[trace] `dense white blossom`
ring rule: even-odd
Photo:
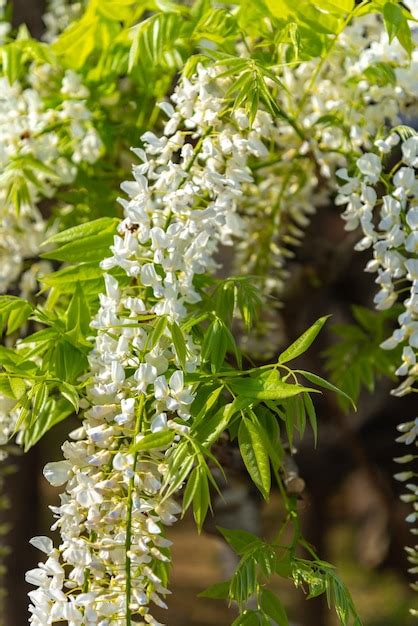
[[[51,226],[45,221],[38,203],[44,198],[51,198],[58,187],[73,182],[80,162],[94,163],[101,153],[101,141],[93,125],[90,112],[85,102],[89,94],[75,73],[69,70],[64,75],[61,85],[61,106],[52,108],[48,104],[48,83],[57,84],[52,67],[46,66],[32,67],[28,87],[17,81],[11,85],[6,76],[0,77],[0,168],[2,172],[0,179],[1,188],[0,195],[0,293],[4,292],[17,281],[23,269],[24,260],[38,256],[39,247]],[[13,201],[13,195],[10,190],[21,188],[18,210]],[[30,175],[26,176],[26,168]]]
[[[183,436],[189,432],[194,391],[186,377],[200,365],[200,348],[186,332],[187,353],[185,363],[173,344],[170,324],[181,325],[193,305],[201,299],[195,276],[217,271],[216,254],[221,245],[230,245],[248,230],[255,235],[240,245],[239,258],[246,271],[267,275],[272,266],[278,274],[266,283],[266,291],[282,291],[287,247],[298,242],[313,210],[330,195],[332,175],[337,167],[342,183],[337,203],[347,205],[344,215],[349,230],[361,225],[364,235],[357,249],[373,248],[375,256],[368,269],[377,272],[380,289],[375,301],[379,309],[391,306],[397,298],[397,279],[412,285],[399,331],[390,341],[405,343],[404,359],[397,373],[407,376],[407,388],[416,374],[418,271],[417,263],[416,146],[411,139],[401,144],[403,163],[394,173],[392,186],[381,200],[375,188],[384,170],[382,159],[397,144],[397,134],[371,143],[383,123],[397,124],[416,94],[406,55],[396,42],[390,43],[379,20],[371,16],[348,28],[311,91],[318,60],[279,70],[284,87],[277,100],[285,111],[288,93],[300,94],[296,100],[298,126],[260,108],[252,124],[244,108],[225,116],[225,98],[232,81],[217,70],[200,67],[191,79],[182,78],[170,101],[160,104],[168,119],[160,137],[149,130],[142,138],[143,147],[134,149],[142,164],[133,167],[133,180],[122,183],[124,218],[118,228],[109,258],[102,261],[106,286],[92,328],[97,332],[89,358],[91,383],[88,388],[83,423],[63,446],[64,460],[46,465],[44,475],[54,487],[65,486],[60,505],[52,508],[61,540],[57,549],[48,538],[34,538],[32,544],[46,554],[46,561],[27,573],[27,580],[37,588],[31,592],[31,623],[36,626],[65,622],[72,626],[115,626],[122,623],[159,624],[152,615],[152,603],[165,607],[170,542],[165,538],[165,526],[174,523],[181,507],[166,495],[168,460]],[[72,154],[60,155],[53,137],[41,132],[47,144],[41,146],[55,167],[60,158],[59,184],[73,179],[78,163],[97,159],[101,145],[83,101],[89,95],[75,74],[69,72],[62,81],[60,119],[66,119],[73,142]],[[372,70],[381,62],[395,65],[399,88],[376,79]],[[49,39],[65,26],[67,3],[54,2],[56,18],[50,18]],[[146,436],[172,433],[153,449],[142,449]],[[147,319],[165,318],[168,323],[156,340]],[[31,235],[36,230],[38,191],[30,190],[34,195],[30,215]],[[402,426],[400,440],[414,442],[416,423]],[[347,169],[346,154],[358,151],[356,176]],[[18,89],[29,110],[33,103],[26,89],[8,85],[9,90]],[[48,196],[55,183],[46,175],[44,196]],[[125,272],[124,280],[117,280],[111,272],[116,268]],[[21,263],[17,249],[12,263]],[[397,477],[401,480],[411,477],[408,472]]]
[[[398,318],[398,326],[390,337],[382,343],[382,348],[391,349],[402,345],[402,361],[396,371],[397,376],[405,377],[402,383],[392,391],[393,395],[402,396],[417,389],[418,373],[417,357],[418,353],[418,178],[418,135],[414,134],[402,140],[398,133],[392,132],[388,137],[375,141],[375,152],[367,153],[357,159],[356,170],[350,176],[346,168],[337,172],[342,182],[336,203],[347,207],[343,215],[349,231],[361,226],[364,236],[356,246],[358,250],[373,249],[373,259],[368,262],[366,270],[377,274],[376,281],[379,289],[374,299],[376,308],[382,310],[390,308],[402,297],[403,309]],[[418,418],[399,426],[400,435],[396,441],[413,447],[417,446]],[[413,483],[407,483],[408,492],[401,499],[412,503],[414,510],[406,520],[416,528],[418,509],[418,487]],[[399,160],[391,168],[389,175],[381,176],[387,170],[392,148],[399,149]],[[414,471],[404,471],[394,477],[401,481],[407,481],[414,478]],[[413,453],[396,459],[402,464],[416,460]],[[418,555],[413,548],[408,548],[409,558],[413,564]],[[378,184],[382,185],[383,191],[379,191]],[[410,573],[416,573],[413,567]]]
[[[384,124],[395,126],[401,122],[403,116],[413,114],[417,93],[414,87],[414,60],[410,61],[397,40],[389,42],[383,21],[373,14],[356,19],[341,35],[313,84],[311,82],[320,61],[314,59],[290,66],[277,67],[277,71],[284,88],[278,90],[278,101],[284,111],[288,111],[290,96],[293,110],[297,110],[296,125],[281,118],[272,123],[268,114],[262,122],[270,138],[268,153],[260,154],[261,165],[258,161],[253,169],[254,183],[249,183],[240,211],[245,223],[247,235],[239,244],[235,262],[240,271],[261,277],[263,292],[275,295],[280,305],[287,287],[292,285],[290,260],[295,256],[294,249],[300,242],[313,214],[331,199],[335,191],[335,170],[345,167],[347,156],[353,152],[372,148],[372,140]],[[251,350],[265,357],[274,353],[277,344],[267,331],[264,337],[248,338]],[[362,156],[358,167],[367,174],[371,183],[380,177],[380,160],[376,154]],[[390,63],[391,71],[398,85],[376,79],[376,69],[383,63]],[[242,124],[249,124],[244,114]],[[390,138],[386,150],[391,151]],[[269,87],[274,91],[275,86],[272,81]],[[263,323],[268,326],[270,321],[266,318]],[[276,327],[273,334],[279,335]]]
[[[63,446],[65,461],[46,465],[45,475],[53,485],[67,484],[59,506],[53,508],[62,542],[57,550],[46,539],[35,543],[48,554],[48,561],[26,575],[29,582],[39,587],[31,593],[31,623],[38,626],[63,620],[73,625],[115,625],[126,619],[127,613],[144,618],[142,623],[157,624],[150,611],[150,602],[165,607],[164,596],[168,593],[161,565],[169,561],[169,542],[164,536],[164,527],[174,522],[180,509],[176,502],[164,496],[162,488],[167,472],[167,461],[178,440],[189,430],[190,408],[194,398],[193,387],[184,382],[188,372],[193,372],[199,363],[199,347],[186,335],[187,355],[184,369],[171,339],[169,325],[153,346],[151,332],[140,317],[151,314],[181,324],[190,307],[200,299],[194,276],[216,270],[214,257],[220,244],[229,244],[242,232],[238,212],[245,186],[253,181],[247,160],[264,153],[264,128],[270,129],[272,122],[267,114],[260,113],[252,130],[219,117],[230,80],[218,76],[218,71],[199,67],[193,79],[183,78],[169,102],[160,106],[169,117],[162,137],[149,132],[142,137],[144,148],[134,150],[143,163],[133,168],[134,180],[121,184],[129,199],[120,199],[125,212],[112,246],[112,255],[101,263],[106,273],[119,266],[131,280],[125,288],[110,274],[105,275],[106,292],[100,296],[101,307],[92,324],[98,333],[89,360],[94,381],[88,390],[89,407],[85,411],[83,424]],[[147,451],[135,451],[145,436],[172,431],[172,442]]]

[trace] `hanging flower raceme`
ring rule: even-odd
[[[261,163],[256,163],[253,170],[254,182],[245,197],[242,210],[248,236],[240,242],[236,262],[238,268],[263,279],[264,291],[275,296],[280,303],[289,282],[289,260],[295,256],[294,250],[300,243],[312,216],[318,208],[330,202],[335,190],[335,170],[345,165],[347,156],[354,151],[371,149],[371,139],[385,123],[395,126],[401,123],[401,117],[413,113],[417,95],[410,59],[397,40],[389,42],[384,24],[378,16],[372,14],[356,19],[341,35],[319,71],[317,59],[276,67],[276,74],[282,83],[280,87],[271,79],[266,80],[272,94],[277,94],[277,103],[281,110],[295,117],[287,119],[281,116],[269,130],[273,150],[261,155]],[[274,342],[269,339],[254,346],[257,352],[262,348],[264,354],[275,348]],[[382,75],[382,67],[387,67],[391,80]]]
[[[355,172],[349,173],[345,168],[336,173],[344,183],[340,185],[337,204],[347,205],[343,216],[348,231],[360,226],[364,236],[356,246],[357,250],[373,249],[373,259],[367,264],[366,271],[377,274],[376,282],[379,288],[374,300],[377,309],[383,310],[391,307],[403,296],[403,309],[398,318],[398,326],[393,335],[382,343],[382,349],[391,349],[402,345],[402,360],[395,374],[406,378],[392,393],[395,397],[417,391],[418,371],[417,356],[418,350],[418,136],[412,131],[405,137],[405,129],[399,132],[395,129],[384,139],[375,141],[375,151],[366,153],[357,160]],[[414,510],[407,518],[408,522],[416,526],[418,511],[418,488],[415,482],[416,474],[412,471],[403,471],[394,477],[405,482],[409,492],[401,498],[412,503]],[[417,446],[418,423],[418,419],[399,426],[400,435],[397,441],[412,447]],[[386,174],[386,163],[394,152],[399,151],[399,159]],[[411,453],[396,459],[401,463],[413,462],[418,456]],[[414,565],[418,556],[416,549],[408,548],[411,561]],[[416,573],[416,567],[412,567],[411,573]]]
[[[38,204],[44,199],[53,197],[58,187],[71,183],[75,179],[80,163],[94,163],[101,153],[102,143],[92,121],[92,117],[86,103],[89,93],[77,74],[69,70],[60,79],[52,67],[47,65],[38,66],[32,65],[28,86],[16,81],[11,85],[7,76],[0,77],[0,168],[2,172],[0,179],[1,193],[0,224],[0,293],[4,292],[17,281],[24,267],[24,260],[38,256],[39,246],[45,239],[50,226],[43,216]],[[60,106],[50,107],[47,103],[51,93],[57,87],[61,100]],[[23,287],[26,296],[28,282]]]
[[[251,130],[236,123],[239,112],[231,119],[225,113],[225,95],[231,80],[200,66],[191,81],[183,77],[170,102],[160,105],[169,118],[160,137],[148,131],[142,138],[145,148],[133,150],[143,162],[133,168],[134,180],[121,184],[130,199],[121,201],[125,216],[118,229],[110,257],[102,262],[104,271],[123,270],[124,280],[105,274],[106,293],[101,295],[101,307],[92,325],[98,332],[89,360],[94,381],[89,388],[83,424],[63,447],[65,460],[45,466],[45,476],[54,485],[67,484],[59,506],[53,508],[62,540],[57,550],[47,538],[35,538],[32,543],[48,554],[48,560],[27,574],[27,580],[39,588],[31,593],[31,623],[38,626],[66,620],[71,625],[112,625],[138,623],[156,624],[149,604],[165,605],[170,542],[164,537],[164,527],[174,522],[181,508],[167,494],[175,477],[168,475],[168,461],[179,440],[188,435],[194,391],[186,382],[187,374],[200,366],[200,348],[180,325],[200,298],[195,276],[213,272],[217,266],[214,257],[220,244],[232,244],[232,237],[240,235],[241,223],[237,214],[245,186],[253,181],[247,160],[264,152],[264,119],[272,126],[268,114],[259,113]],[[172,337],[180,332],[183,336],[184,351]]]

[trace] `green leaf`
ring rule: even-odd
[[[305,406],[309,419],[313,433],[314,437],[314,443],[315,447],[317,446],[318,432],[317,420],[315,408],[310,395],[306,393],[303,396]]]
[[[38,419],[38,415],[42,413],[45,407],[49,394],[49,389],[46,383],[41,383],[34,385],[33,389],[32,402],[32,411],[35,419]]]
[[[213,415],[206,419],[200,420],[197,424],[193,424],[191,431],[196,438],[204,447],[210,447],[228,427],[233,416],[239,411],[247,407],[254,402],[251,398],[239,397],[234,399],[232,403],[227,404],[222,407]]]
[[[262,400],[276,400],[288,398],[306,391],[316,391],[298,384],[289,384],[280,379],[277,372],[274,372],[274,376],[267,378],[263,378],[260,376],[256,378],[243,377],[237,378],[232,378],[228,380],[228,384],[236,395]]]
[[[23,379],[15,377],[10,376],[9,378],[10,386],[11,389],[15,398],[19,399],[27,392],[27,388]]]
[[[183,333],[181,329],[176,322],[171,322],[169,326],[170,331],[177,357],[182,368],[185,370],[186,368],[187,348]]]
[[[24,428],[24,437],[23,435],[25,449],[25,453],[38,442],[43,436],[47,432],[54,426],[65,419],[73,413],[73,407],[66,400],[62,399],[49,398],[46,402],[42,410],[35,416],[30,425]]]
[[[137,6],[137,0],[100,0],[97,4],[97,8],[98,12],[106,18],[110,19],[117,22],[128,19],[132,14],[136,4]]]
[[[11,310],[8,320],[6,334],[9,335],[18,330],[28,319],[32,312],[32,307],[29,303],[25,302]]]
[[[193,497],[193,512],[195,521],[199,532],[201,531],[204,521],[206,517],[210,502],[210,497],[208,480],[206,472],[200,467],[197,467],[197,482]]]
[[[146,76],[152,75],[162,68],[174,70],[182,65],[189,52],[190,41],[185,40],[184,19],[178,12],[160,12],[141,22],[131,30],[133,42],[129,54],[128,72],[130,73],[136,70]]]
[[[313,342],[329,317],[328,315],[320,318],[307,330],[280,355],[278,362],[282,364],[292,360],[304,353],[310,346]]]
[[[110,255],[110,246],[112,245],[114,233],[105,231],[68,242],[52,250],[41,255],[42,258],[67,262],[77,262],[81,260],[86,261],[100,261]]]
[[[87,223],[78,225],[60,232],[47,239],[42,245],[45,246],[68,243],[103,233],[104,232],[111,234],[114,234],[119,221],[117,218],[103,217],[98,219],[87,222]]]
[[[226,325],[231,326],[234,312],[235,300],[235,286],[234,282],[230,280],[226,280],[218,287],[215,293],[215,306],[218,317],[221,318]]]
[[[383,8],[383,15],[390,42],[396,37],[409,56],[411,56],[414,46],[411,31],[407,19],[404,14],[402,7],[393,2],[386,2]]]
[[[207,395],[203,395],[202,391],[207,391],[199,384],[196,397],[192,405],[192,414],[194,417],[194,424],[197,424],[201,420],[209,416],[212,408],[215,406],[224,388],[223,385],[213,388],[212,384],[209,388],[209,392]]]
[[[390,64],[382,62],[378,62],[370,65],[363,72],[366,78],[370,84],[376,84],[382,87],[389,85],[396,86],[397,81],[396,74],[393,68]]]
[[[335,14],[340,15],[346,13],[351,13],[355,6],[355,0],[321,0],[316,2],[316,5],[320,8]]]
[[[149,345],[146,346],[150,350],[157,345],[167,326],[167,316],[159,316],[156,321],[151,332],[149,340]]]
[[[80,338],[82,339],[91,333],[90,325],[91,317],[89,306],[81,287],[78,283],[77,285],[66,312],[66,330],[69,335],[72,331],[76,341]]]
[[[24,299],[14,296],[5,295],[0,297],[0,333],[5,324],[7,323],[6,334],[9,335],[18,330],[31,314],[33,309],[31,305]]]
[[[286,612],[281,602],[277,596],[267,589],[263,588],[261,592],[260,602],[262,610],[279,626],[289,626],[289,624]]]
[[[260,538],[249,532],[242,530],[234,530],[221,527],[217,527],[227,542],[238,555],[242,556],[247,552],[252,550],[255,546],[262,545]]]
[[[250,277],[246,280],[235,281],[236,291],[236,302],[246,329],[248,332],[257,316],[257,313],[261,305],[261,300],[259,292],[255,285],[252,284],[248,281],[252,278]]]
[[[172,430],[166,430],[158,432],[147,434],[133,445],[130,451],[132,453],[139,451],[156,449],[168,447],[172,442],[176,433]]]
[[[402,8],[397,4],[393,2],[386,2],[383,8],[383,15],[387,32],[389,37],[389,41],[392,42],[402,25],[405,18],[402,12]]]
[[[351,397],[334,385],[317,375],[303,370],[297,370],[298,373],[300,373],[308,380],[312,383],[329,390],[334,392],[342,396],[349,401],[356,411],[356,407]]]
[[[2,62],[2,72],[7,78],[10,85],[12,85],[18,79],[24,65],[22,62],[22,52],[16,44],[16,42],[12,42],[7,45],[2,46],[1,50]]]
[[[254,411],[248,408],[247,413],[251,420],[251,421],[258,431],[261,442],[267,452],[271,462],[274,468],[276,469],[280,468],[283,452],[280,441],[277,439],[270,439],[270,433],[264,429],[263,422]],[[277,428],[277,423],[273,416],[270,414],[273,419]]]
[[[257,562],[253,555],[249,554],[242,558],[238,567],[231,580],[230,591],[230,599],[236,601],[241,610],[246,601],[256,592],[257,584]]]
[[[195,453],[190,453],[189,444],[187,441],[177,445],[170,455],[168,469],[163,485],[162,490],[164,494],[164,499],[168,498],[179,489],[192,470],[195,463]]]
[[[60,382],[59,385],[61,394],[73,407],[77,414],[79,410],[79,397],[76,388],[72,385],[65,382]]]
[[[184,516],[184,514],[192,503],[195,494],[198,487],[199,477],[199,468],[195,467],[191,473],[187,481],[183,496],[182,512]]]
[[[274,570],[277,575],[283,578],[289,578],[291,574],[292,570],[291,565],[291,557],[289,551],[285,551],[281,557],[277,559],[274,566]]]
[[[227,342],[224,331],[224,325],[220,319],[217,318],[213,320],[205,334],[204,343],[203,341],[201,357],[203,361],[209,361],[211,366],[211,371],[215,373],[220,370],[221,367],[224,362],[227,349]]]
[[[71,383],[75,381],[81,373],[87,369],[88,363],[86,355],[80,350],[65,339],[59,339],[53,348],[53,360],[57,377],[63,381]]]
[[[346,13],[352,11],[353,0],[317,0],[315,3],[310,0],[266,0],[266,3],[272,13],[277,17],[283,19],[296,19],[301,23],[308,25],[315,33],[336,34],[341,28]]]
[[[82,262],[76,265],[61,268],[55,272],[43,275],[40,280],[42,284],[48,287],[55,287],[59,288],[60,293],[72,293],[76,284],[81,284],[86,292],[90,289],[85,285],[92,282],[99,286],[103,286],[103,271],[100,267],[97,262],[87,263]]]
[[[262,494],[265,500],[268,500],[270,491],[271,482],[269,458],[263,444],[262,438],[258,427],[247,418],[243,417],[238,432],[238,438],[239,448],[245,465],[253,481]]]
[[[232,624],[232,626],[260,626],[259,613],[255,611],[246,609],[241,615],[236,618]]]
[[[39,350],[43,343],[44,344],[50,343],[54,343],[58,335],[58,332],[56,328],[45,328],[25,337],[19,341],[19,346],[32,345],[37,346]]]
[[[212,6],[201,18],[198,22],[193,32],[193,37],[198,41],[202,39],[213,41],[219,44],[223,44],[228,37],[232,37],[237,35],[237,24],[235,18],[230,11],[220,8],[215,8]]]
[[[13,399],[18,400],[24,396],[26,392],[26,386],[24,389],[21,383],[22,382],[24,386],[23,379],[21,382],[15,382],[21,380],[10,376],[6,373],[0,373],[0,393],[9,398]]]
[[[227,599],[229,595],[230,580],[222,582],[216,583],[212,585],[203,591],[198,594],[198,598],[199,597],[214,599]]]

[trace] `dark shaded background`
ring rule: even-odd
[[[414,417],[413,399],[394,399],[389,394],[391,383],[381,382],[373,396],[363,395],[358,413],[345,416],[339,411],[334,398],[327,394],[318,401],[319,443],[316,451],[308,434],[303,442],[296,458],[300,474],[307,483],[300,504],[305,535],[316,547],[322,557],[338,566],[340,574],[350,588],[366,626],[409,626],[408,607],[413,603],[406,573],[407,565],[403,546],[413,542],[404,521],[408,509],[398,501],[400,487],[391,476],[398,469],[391,459],[403,453],[402,448],[394,443],[397,423]],[[198,538],[189,517],[178,523],[171,533],[174,544],[173,592],[168,613],[160,617],[172,626],[226,626],[233,621],[233,614],[223,603],[195,598],[196,594],[210,584],[228,577],[235,565],[234,557],[214,535],[215,525],[245,528],[269,537],[274,533],[280,520],[280,502],[275,494],[267,508],[251,487],[233,449],[222,452],[229,481],[226,503],[218,507],[214,520],[209,520],[205,533]],[[277,351],[296,337],[319,316],[332,313],[334,322],[349,321],[350,302],[370,306],[375,287],[371,276],[363,272],[366,255],[353,252],[353,243],[343,231],[343,223],[334,208],[320,210],[309,229],[304,244],[292,266],[292,289],[285,308],[278,319]],[[27,622],[27,589],[23,579],[24,572],[37,565],[38,553],[27,544],[32,535],[47,534],[51,520],[47,506],[57,500],[57,494],[41,476],[44,462],[61,459],[60,446],[74,425],[66,423],[58,426],[27,455],[15,458],[18,470],[7,482],[12,505],[9,517],[13,527],[8,539],[10,547],[7,612],[4,624],[8,626],[24,626]],[[302,594],[284,582],[277,587],[297,626],[335,626],[339,621],[328,611],[324,597],[305,603]],[[14,24],[25,22],[34,36],[42,34],[42,3],[38,0],[14,0]],[[316,344],[315,354],[302,361],[305,367],[318,372],[322,369],[318,355],[334,338],[326,330]]]

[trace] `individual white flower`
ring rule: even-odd
[[[71,464],[67,461],[58,461],[60,462],[49,463],[45,466],[43,472],[45,477],[52,486],[60,486],[66,483],[69,477],[71,470]]]
[[[402,143],[402,152],[403,160],[405,164],[411,167],[418,167],[418,136],[414,135]]]
[[[133,376],[138,383],[137,387],[139,391],[146,392],[149,385],[155,382],[157,378],[158,373],[157,368],[152,365],[148,363],[141,363]]]
[[[407,192],[411,191],[415,184],[415,174],[414,170],[410,167],[403,167],[398,170],[394,176],[393,181],[394,184],[397,189],[394,193],[396,194],[400,194],[404,191]]]
[[[152,419],[150,428],[152,433],[153,432],[158,432],[166,429],[167,427],[167,414],[165,413],[159,413]]]
[[[382,164],[381,160],[379,156],[373,153],[365,154],[357,160],[357,166],[360,171],[365,177],[368,182],[373,183],[378,182],[382,169]]]
[[[418,259],[407,259],[409,260],[405,261],[405,266],[408,272],[407,276],[409,280],[414,281],[418,281]]]

